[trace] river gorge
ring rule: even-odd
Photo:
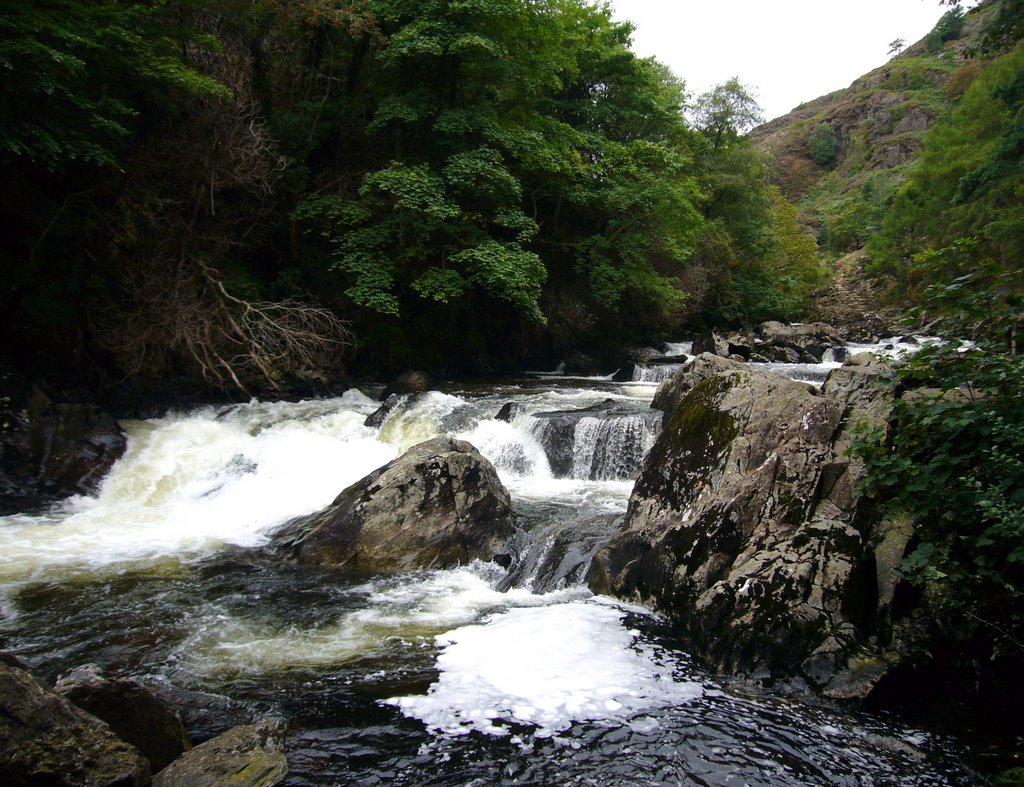
[[[79,664],[98,662],[110,675],[137,677],[181,709],[192,741],[204,740],[236,724],[274,715],[287,721],[288,784],[482,785],[487,784],[808,784],[969,784],[974,776],[960,763],[965,746],[950,734],[796,691],[714,673],[684,651],[672,622],[646,608],[590,592],[586,581],[592,557],[619,531],[641,463],[661,429],[661,413],[650,408],[656,386],[680,365],[658,362],[633,368],[631,382],[540,373],[496,384],[450,384],[405,400],[376,427],[364,425],[381,403],[355,388],[336,398],[203,407],[123,424],[129,444],[94,496],[77,496],[47,510],[0,517],[0,645],[25,660],[44,682]],[[443,434],[470,442],[492,463],[511,497],[516,527],[509,567],[479,561],[454,568],[369,576],[287,560],[278,537],[283,524],[327,507],[340,491],[417,444]],[[819,385],[838,361],[761,366]],[[689,354],[688,343],[662,348],[667,360]]]

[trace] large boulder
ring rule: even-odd
[[[282,535],[301,561],[314,564],[344,565],[360,573],[394,572],[425,568],[451,567],[477,559],[491,560],[506,552],[506,539],[514,532],[510,497],[492,465],[470,443],[441,436],[410,448],[405,454],[345,489],[327,509],[286,525]]]
[[[120,787],[149,784],[151,771],[148,762],[136,748],[117,737],[108,725],[37,682],[30,674],[7,659],[0,659],[0,783],[13,787],[21,785],[116,785]]]
[[[88,664],[69,671],[60,677],[54,687],[55,692],[108,724],[121,739],[133,745],[147,758],[154,773],[162,769],[191,747],[181,720],[171,707],[159,699],[154,691],[134,679],[107,679],[96,665]]]
[[[0,515],[75,494],[93,493],[112,464],[125,451],[126,441],[123,432],[111,416],[93,404],[55,402],[40,388],[10,369],[0,369]]]
[[[873,383],[887,371],[866,357],[833,373],[819,394],[811,386],[705,354],[680,371],[658,394],[666,409],[664,429],[646,459],[630,500],[622,531],[597,555],[591,567],[590,584],[594,592],[637,598],[664,611],[684,627],[693,648],[721,670],[765,676],[797,676],[824,692],[843,697],[864,695],[892,664],[891,655],[877,644],[899,574],[893,570],[906,546],[906,533],[896,528],[866,532],[855,487],[862,467],[846,456],[856,423],[883,424],[891,405],[891,390]]]
[[[787,324],[775,321],[762,323],[759,330],[763,343],[757,347],[757,352],[773,361],[794,363],[798,362],[815,363],[821,362],[826,351],[844,345],[843,338],[837,330],[828,324],[818,322],[802,324]]]
[[[283,781],[289,771],[284,750],[284,740],[287,729],[282,720],[265,720],[255,724],[235,727],[187,752],[157,774],[153,780],[154,787],[221,787],[226,784],[235,787],[273,787]]]

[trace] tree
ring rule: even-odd
[[[717,86],[711,91],[700,96],[692,111],[694,121],[698,129],[711,141],[712,147],[716,149],[728,144],[764,120],[763,114],[751,89],[741,83],[736,76],[724,83]]]
[[[906,46],[906,41],[902,38],[898,38],[890,42],[888,52],[887,54],[891,56],[899,54]]]
[[[815,126],[808,139],[808,151],[811,159],[821,166],[827,166],[834,161],[837,149],[837,142],[834,131],[828,123],[822,122]]]

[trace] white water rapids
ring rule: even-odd
[[[844,783],[844,774],[876,767],[877,748],[858,743],[867,722],[801,709],[776,713],[771,702],[728,696],[664,641],[665,622],[645,610],[593,596],[581,582],[590,553],[613,533],[628,501],[640,458],[656,439],[657,421],[648,411],[657,384],[641,378],[625,384],[552,375],[491,388],[428,392],[392,413],[378,430],[362,423],[380,404],[355,389],[333,399],[210,407],[125,424],[129,446],[94,496],[73,498],[50,510],[0,518],[0,646],[9,648],[49,675],[94,659],[117,671],[283,713],[294,721],[289,756],[298,784],[367,783],[589,783],[733,783],[725,775],[737,771],[748,784]],[[353,582],[332,571],[282,564],[267,548],[282,523],[325,507],[346,487],[415,444],[443,433],[468,441],[493,463],[509,490],[523,535],[518,573],[483,564]],[[922,733],[877,726],[892,738],[922,742]],[[794,729],[816,737],[813,752],[793,744]],[[565,427],[550,414],[585,409],[587,413]],[[592,751],[594,761],[561,758],[560,749]],[[507,401],[519,407],[509,423],[494,418]],[[198,717],[193,727],[213,734],[218,724]],[[690,346],[677,343],[665,355],[684,355]],[[498,739],[516,753],[495,752]]]

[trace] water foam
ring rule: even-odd
[[[23,579],[56,573],[66,576],[134,566],[141,567],[204,556],[228,545],[247,547],[263,544],[272,530],[288,519],[318,510],[329,504],[341,490],[396,455],[395,447],[377,441],[373,431],[361,425],[369,402],[362,395],[313,403],[254,403],[223,410],[208,408],[183,416],[126,424],[129,439],[126,454],[115,464],[96,497],[74,497],[61,508],[40,516],[17,515],[0,519],[0,578]]]
[[[397,697],[385,700],[438,734],[460,736],[475,731],[500,737],[511,733],[510,724],[535,727],[535,737],[551,737],[580,721],[622,725],[644,712],[688,702],[703,695],[701,684],[675,680],[671,668],[653,647],[639,642],[637,632],[623,627],[624,610],[616,605],[588,600],[530,608],[517,608],[489,617],[484,623],[461,627],[436,638],[443,650],[436,663],[441,674],[425,695]]]
[[[196,619],[193,631],[178,649],[181,661],[197,674],[218,675],[252,674],[341,664],[373,655],[397,640],[407,643],[429,642],[442,631],[476,620],[481,614],[511,607],[537,606],[586,597],[590,592],[580,587],[539,595],[524,588],[501,592],[494,589],[505,572],[495,565],[476,562],[468,566],[379,579],[346,591],[345,595],[355,607],[319,626],[304,628],[292,625],[275,627],[258,619],[258,608],[246,616],[213,606]]]

